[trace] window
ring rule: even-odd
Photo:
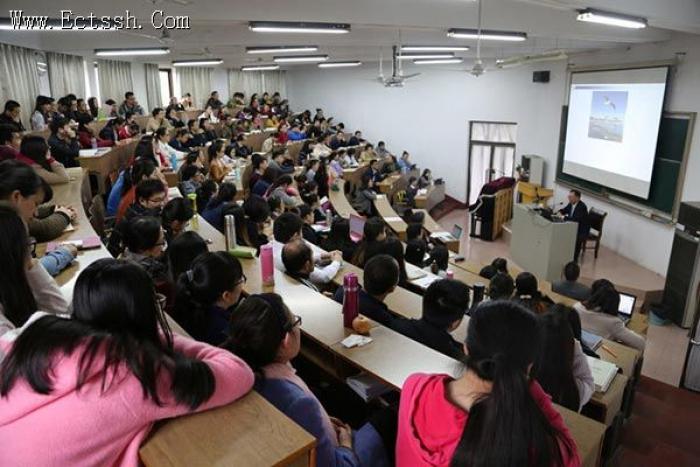
[[[172,83],[172,73],[170,69],[160,69],[159,72],[160,85],[161,99],[161,104],[165,107],[169,104],[171,96],[175,96]]]

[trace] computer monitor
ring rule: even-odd
[[[365,218],[354,214],[350,214],[349,219],[349,231],[350,238],[353,242],[358,243],[363,239],[364,233],[364,228],[366,220]]]
[[[624,317],[631,318],[633,313],[637,298],[636,296],[620,292],[620,302],[619,304],[618,313]]]
[[[453,227],[451,234],[455,239],[459,240],[461,236],[463,231],[462,227],[456,224]]]

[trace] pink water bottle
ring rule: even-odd
[[[357,275],[353,273],[348,273],[344,275],[343,286],[344,291],[343,304],[343,317],[344,327],[351,328],[353,320],[359,315],[359,288]]]
[[[450,279],[454,279],[454,272],[451,270],[447,270],[446,273],[446,278]]]
[[[273,249],[272,244],[268,243],[269,244],[262,245],[260,249],[260,258],[262,278],[262,282],[264,286],[270,286],[274,285],[274,272]]]

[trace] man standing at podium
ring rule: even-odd
[[[576,222],[578,223],[577,239],[576,242],[574,256],[574,261],[578,262],[579,255],[589,233],[588,210],[586,204],[581,201],[581,192],[575,189],[571,189],[568,195],[569,204],[558,212],[563,215],[566,220]]]

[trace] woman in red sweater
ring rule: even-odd
[[[396,450],[396,461],[398,467],[442,466],[497,467],[522,466],[550,467],[555,466],[574,467],[581,466],[575,444],[561,416],[553,406],[550,398],[528,374],[538,351],[539,333],[535,315],[515,302],[493,301],[482,304],[471,316],[465,346],[465,372],[460,378],[454,379],[447,375],[414,374],[407,379],[402,389]]]

